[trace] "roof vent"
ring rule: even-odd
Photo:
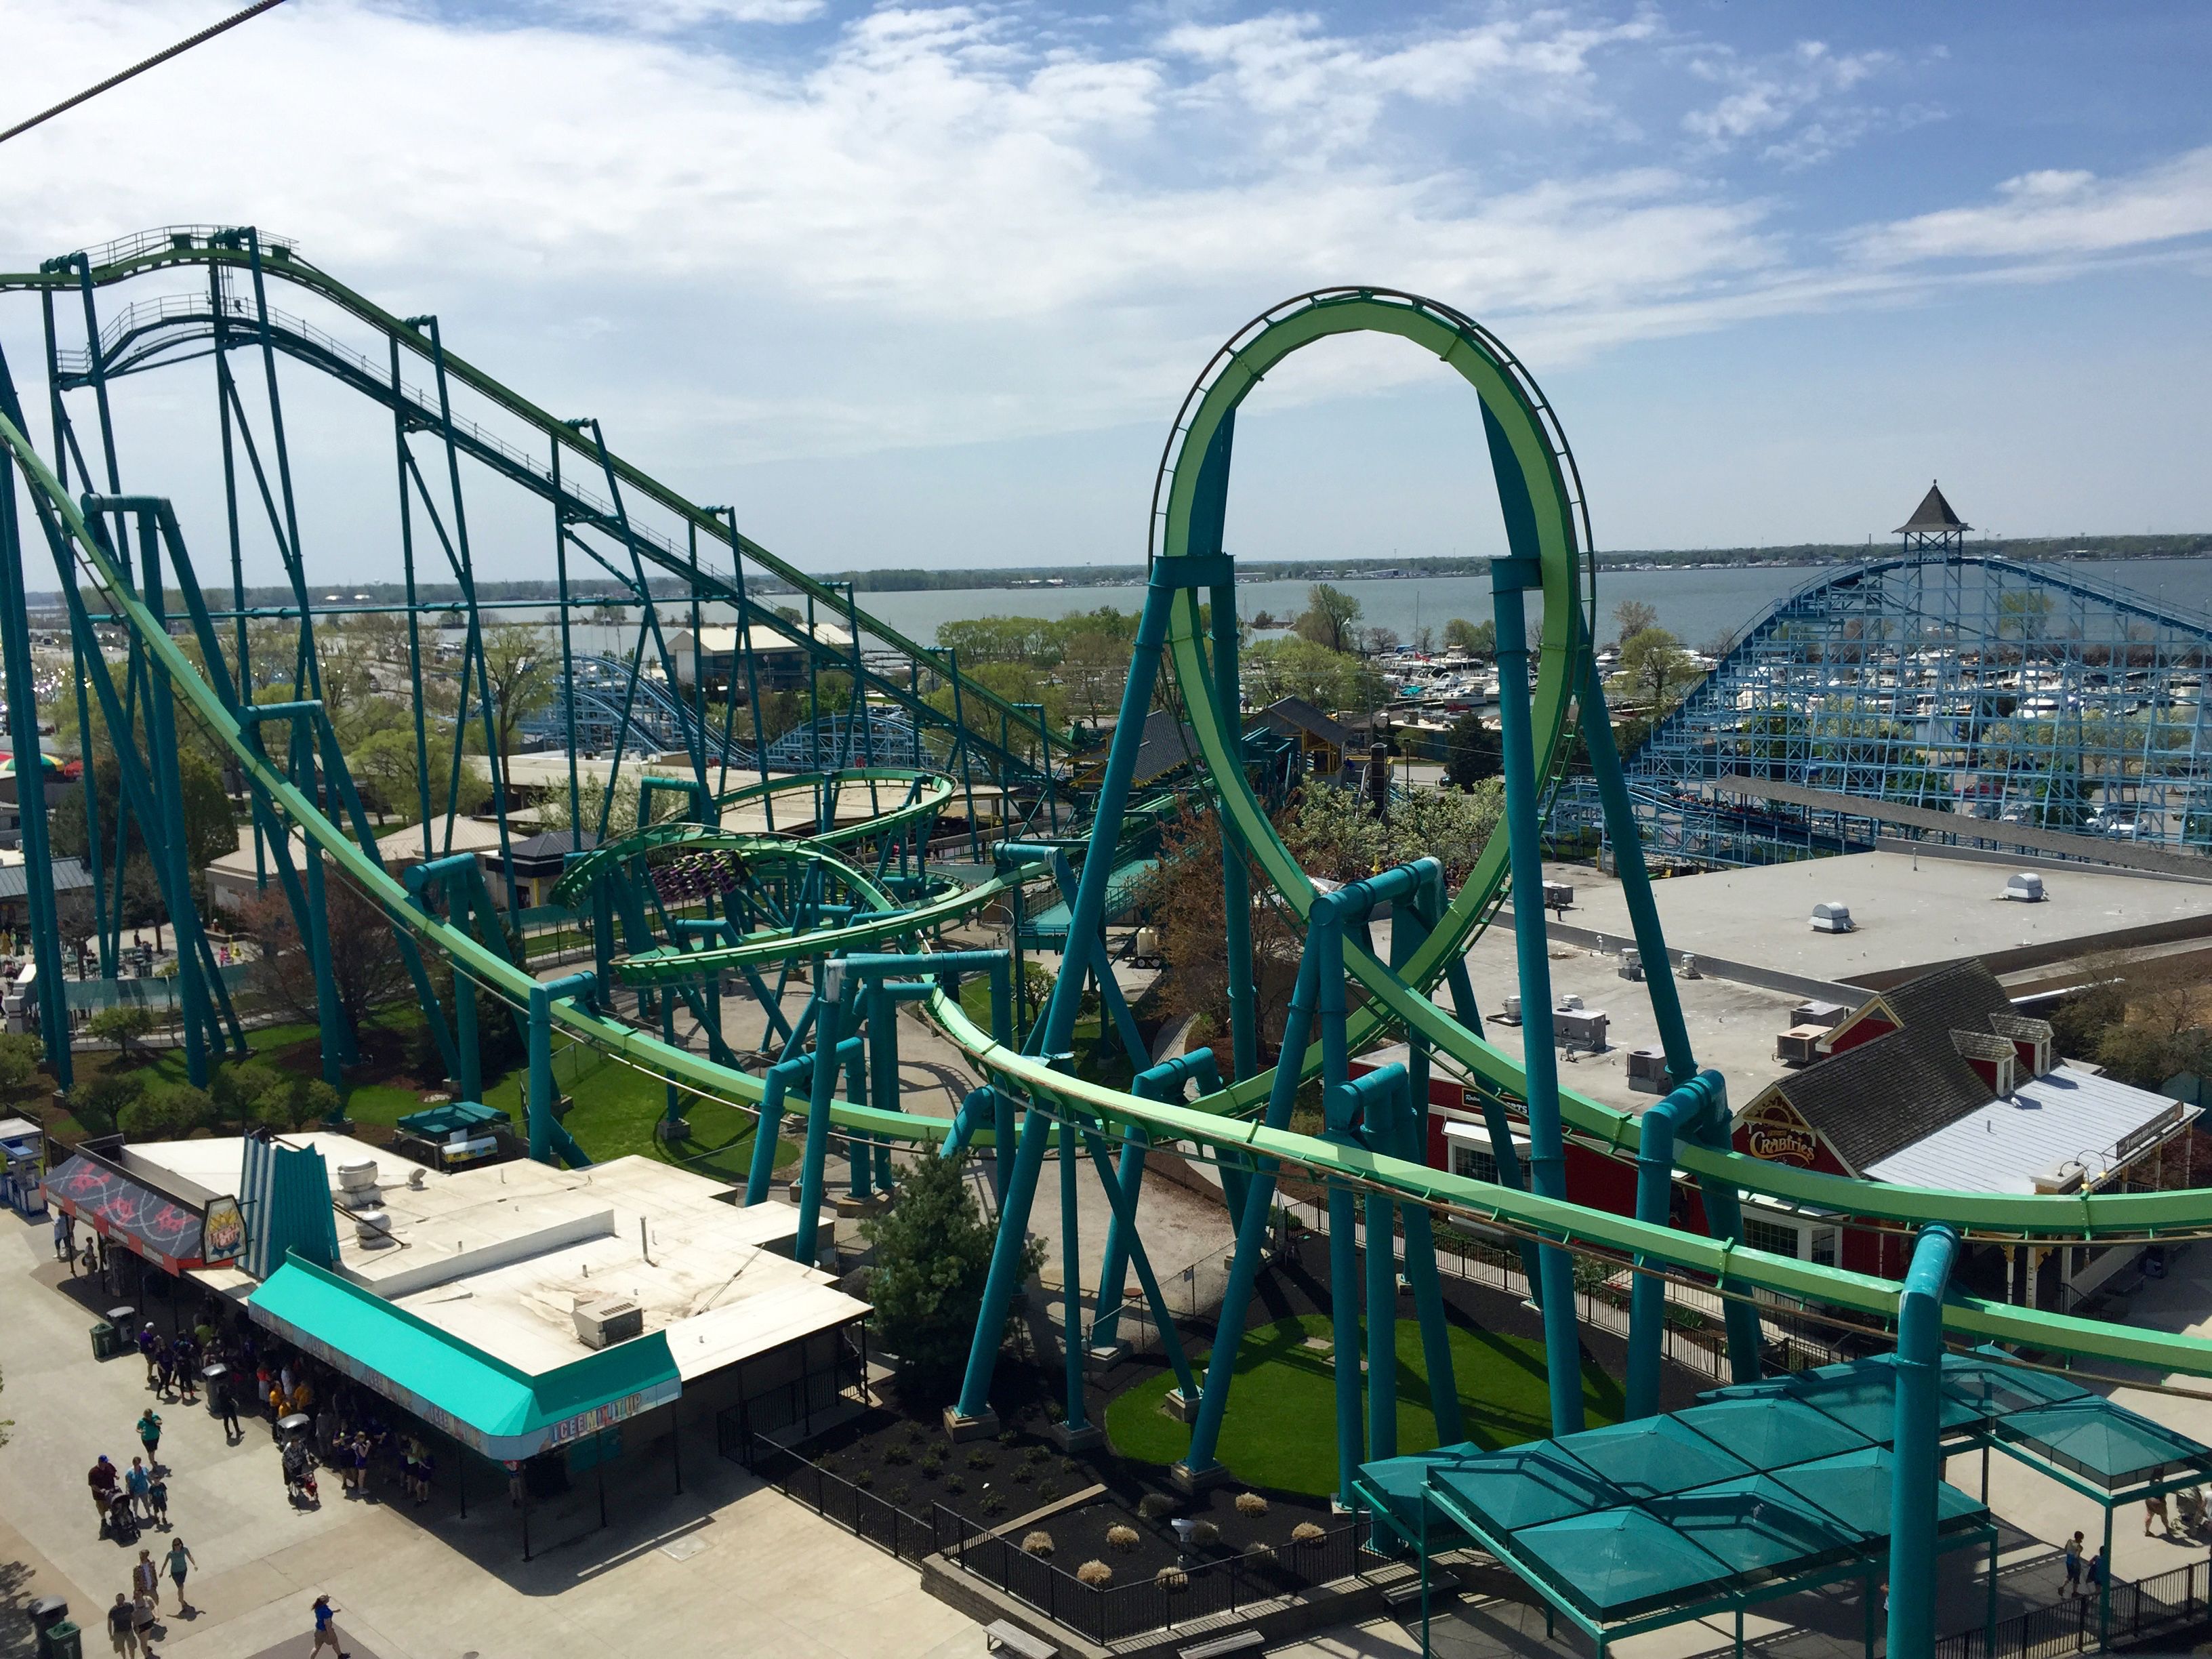
[[[1848,905],[1839,902],[1825,902],[1815,904],[1813,909],[1810,924],[1814,931],[1840,933],[1854,931],[1855,927]]]
[[[367,1209],[353,1212],[352,1218],[357,1243],[364,1249],[374,1250],[390,1247],[397,1243],[392,1231],[388,1214],[381,1209]]]
[[[362,1160],[341,1165],[338,1170],[338,1179],[341,1188],[349,1200],[362,1194],[373,1193],[377,1189],[379,1166],[374,1160]]]
[[[2002,896],[2005,900],[2026,902],[2042,902],[2046,897],[2043,879],[2040,874],[2032,872],[2015,872],[2008,878]]]
[[[642,1310],[635,1304],[625,1299],[611,1298],[577,1303],[572,1314],[580,1340],[589,1348],[602,1349],[642,1334]]]

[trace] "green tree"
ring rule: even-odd
[[[337,1090],[320,1078],[307,1080],[292,1091],[290,1104],[291,1127],[297,1131],[319,1123],[327,1127],[337,1125],[343,1118],[343,1102]]]
[[[872,1322],[883,1345],[897,1356],[915,1399],[943,1399],[957,1383],[969,1352],[994,1243],[994,1229],[985,1224],[968,1179],[965,1152],[951,1158],[923,1155],[907,1170],[890,1211],[863,1224],[862,1233],[876,1251],[866,1291],[873,1309]],[[1025,1248],[1018,1280],[1024,1280],[1041,1266],[1043,1241],[1031,1238]]]
[[[1325,709],[1367,711],[1383,700],[1382,678],[1358,658],[1318,645],[1302,636],[1261,641],[1241,653],[1240,669],[1245,690],[1255,705],[1263,706],[1286,696],[1296,696]]]
[[[1358,641],[1357,625],[1363,611],[1358,599],[1328,583],[1316,583],[1310,586],[1306,609],[1291,624],[1294,631],[1307,641],[1337,653],[1356,651]]]
[[[100,1136],[115,1133],[120,1114],[141,1097],[144,1091],[144,1080],[139,1073],[104,1071],[78,1084],[67,1096],[71,1113],[89,1135]]]
[[[1486,620],[1478,623],[1463,618],[1453,618],[1446,623],[1443,637],[1446,649],[1480,658],[1490,658],[1496,653],[1496,631],[1494,620]]]
[[[1389,817],[1378,819],[1352,791],[1332,788],[1310,790],[1300,796],[1280,825],[1285,843],[1309,874],[1340,880],[1355,880],[1425,855],[1434,855],[1443,863],[1447,886],[1455,887],[1466,876],[1503,818],[1503,783],[1494,777],[1477,784],[1471,792],[1418,789],[1392,805]]]
[[[399,725],[373,732],[349,748],[346,757],[352,777],[369,804],[388,818],[404,824],[420,821],[422,793],[412,725]],[[442,817],[453,799],[454,811],[465,815],[482,811],[491,797],[489,778],[472,757],[463,757],[456,799],[450,722],[437,721],[426,729],[425,748],[428,764],[428,795],[433,816]]]
[[[145,1091],[117,1112],[117,1124],[130,1138],[138,1140],[185,1139],[198,1128],[214,1121],[216,1109],[209,1095],[198,1088],[185,1086]]]
[[[1655,627],[1640,629],[1624,641],[1613,682],[1626,701],[1639,707],[1647,723],[1656,723],[1674,707],[1702,675],[1695,660],[1667,630]]]
[[[88,1034],[100,1042],[113,1042],[118,1046],[122,1063],[128,1065],[144,1055],[134,1053],[143,1039],[153,1030],[157,1022],[152,1010],[137,1003],[119,1002],[99,1012],[87,1023]]]
[[[1624,644],[1636,635],[1657,627],[1658,615],[1656,607],[1645,602],[1632,599],[1623,599],[1615,605],[1613,613],[1617,629],[1616,638]]]
[[[222,1066],[211,1076],[209,1091],[211,1102],[210,1125],[219,1130],[230,1129],[241,1135],[258,1124],[280,1127],[288,1121],[290,1087],[285,1078],[267,1066],[255,1061]]]
[[[42,1057],[42,1047],[40,1038],[28,1033],[0,1033],[0,1091],[13,1091],[30,1084],[37,1075]]]
[[[1447,730],[1444,738],[1444,776],[1450,784],[1464,790],[1486,778],[1498,776],[1502,771],[1502,739],[1499,733],[1492,730],[1478,711],[1470,710],[1459,716]]]
[[[525,623],[498,624],[483,631],[482,638],[483,663],[491,700],[493,731],[501,763],[511,757],[520,723],[553,702],[559,665],[557,653],[550,650],[540,629]]]

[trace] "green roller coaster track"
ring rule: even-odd
[[[933,1024],[996,1087],[1050,1117],[1070,1116],[1236,1161],[1265,1158],[1405,1200],[1709,1274],[1725,1291],[1769,1291],[1890,1318],[1899,1312],[1900,1285],[1878,1278],[1766,1254],[1251,1121],[1248,1115],[1273,1081],[1266,1073],[1189,1107],[1163,1103],[1085,1080],[993,1039],[940,988],[924,1004]],[[1155,553],[1162,562],[1189,558],[1198,459],[1263,374],[1292,352],[1322,339],[1361,331],[1394,335],[1435,355],[1473,386],[1528,480],[1545,609],[1534,723],[1544,766],[1558,752],[1584,645],[1588,542],[1571,457],[1532,381],[1493,338],[1445,307],[1383,290],[1357,289],[1305,295],[1258,319],[1225,347],[1192,393],[1164,461]],[[12,408],[0,410],[0,434],[58,559],[88,572],[148,657],[275,805],[396,925],[509,1003],[521,1007],[544,986],[465,929],[430,915],[265,753],[179,643],[39,453]],[[1682,1144],[1678,1162],[1754,1193],[1901,1223],[1945,1222],[1977,1234],[2014,1239],[2152,1235],[2212,1226],[2212,1191],[2018,1198],[1866,1184],[1781,1168],[1735,1153]],[[1401,975],[1349,939],[1346,962],[1369,999],[1352,1019],[1357,1037],[1392,1026],[1414,1030],[1459,1064],[1506,1090],[1527,1085],[1519,1063],[1460,1024],[1424,996],[1494,910],[1508,876],[1502,836],[1485,854],[1432,936]],[[1182,587],[1174,602],[1168,651],[1215,790],[1233,828],[1292,909],[1306,914],[1315,890],[1269,825],[1218,716],[1194,587]],[[2212,1376],[2212,1342],[1984,1301],[1953,1291],[1942,1311],[1946,1329],[1961,1334]],[[550,1016],[562,1034],[690,1091],[746,1108],[760,1104],[763,1081],[559,997]],[[909,912],[849,863],[841,873],[882,919],[839,931],[750,939],[737,947],[750,961],[823,954],[860,944],[898,939],[928,974],[920,935],[1035,873],[1012,874]],[[947,1135],[947,1121],[833,1098],[828,1119],[843,1131],[927,1144]],[[1626,1154],[1640,1144],[1637,1121],[1563,1090],[1562,1112],[1578,1132]],[[559,441],[582,448],[568,427],[451,357],[448,368]],[[336,282],[299,264],[282,274],[387,331],[403,325]],[[623,479],[714,535],[720,522],[623,462],[615,465]],[[102,271],[232,257],[216,250],[148,248]],[[866,629],[925,661],[932,653],[868,617]],[[785,573],[765,551],[743,542],[746,555]],[[0,288],[61,280],[6,277]]]

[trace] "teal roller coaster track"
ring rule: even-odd
[[[1062,834],[1064,734],[741,534],[732,510],[696,506],[611,452],[594,422],[559,420],[447,349],[434,319],[395,317],[253,231],[191,226],[149,234],[0,280],[42,307],[51,438],[46,453],[0,360],[0,436],[13,465],[0,501],[0,647],[19,748],[34,726],[26,555],[46,548],[67,607],[76,697],[115,735],[124,811],[143,836],[177,932],[188,1058],[197,1079],[240,1042],[190,895],[173,734],[180,718],[212,733],[243,780],[277,881],[311,942],[323,938],[325,881],[345,880],[377,905],[404,942],[430,1023],[461,1076],[472,1060],[474,999],[442,1009],[428,969],[436,961],[509,1006],[528,1039],[532,1152],[580,1158],[553,1117],[555,1042],[584,1043],[669,1085],[803,1127],[799,1251],[817,1239],[830,1137],[846,1141],[859,1179],[896,1180],[889,1146],[996,1148],[998,1246],[953,1428],[988,1421],[990,1382],[1046,1152],[1056,1143],[1069,1239],[1078,1163],[1091,1164],[1114,1209],[1111,1302],[1125,1260],[1158,1304],[1134,1205],[1148,1151],[1174,1146],[1220,1165],[1239,1240],[1212,1362],[1198,1376],[1156,1307],[1194,1423],[1188,1474],[1209,1475],[1278,1175],[1291,1170],[1327,1187],[1339,1352],[1358,1350],[1360,1308],[1395,1305],[1388,1251],[1360,1262],[1354,1237],[1402,1237],[1425,1339],[1442,1343],[1431,1230],[1440,1216],[1491,1221],[1536,1238],[1558,1431],[1581,1421],[1567,1246],[1702,1275],[1730,1297],[1730,1357],[1741,1379],[1760,1364],[1753,1291],[1775,1291],[1954,1335],[2212,1376],[2212,1341],[1980,1300],[1942,1284],[1954,1238],[2135,1238],[2212,1227],[2212,1191],[2017,1197],[1865,1184],[1755,1160],[1730,1150],[1717,1075],[1699,1070],[1667,973],[1649,980],[1674,1092],[1638,1120],[1564,1087],[1547,1044],[1511,1054],[1481,1030],[1464,954],[1510,887],[1537,880],[1538,831],[1571,716],[1583,721],[1645,963],[1668,963],[1590,650],[1591,538],[1572,453],[1532,376],[1491,333],[1446,305],[1382,289],[1304,294],[1252,320],[1208,363],[1175,421],[1156,484],[1148,583],[1117,739],[1079,834]],[[413,594],[417,549],[430,545],[465,597],[463,721],[489,712],[463,467],[544,507],[564,584],[572,553],[622,583],[639,619],[632,663],[672,671],[663,623],[713,604],[765,620],[745,568],[770,572],[849,628],[854,646],[814,657],[923,732],[935,759],[902,769],[767,780],[733,801],[714,770],[740,734],[686,725],[684,764],[651,786],[676,796],[680,814],[574,860],[562,891],[592,916],[593,968],[546,983],[510,957],[496,907],[456,860],[386,869],[322,700],[303,513],[283,437],[281,357],[390,413],[399,559]],[[1395,337],[1459,373],[1480,400],[1510,551],[1492,571],[1502,663],[1508,823],[1455,895],[1427,860],[1321,894],[1278,837],[1244,765],[1233,570],[1222,536],[1237,409],[1273,367],[1314,342],[1357,332]],[[1243,861],[1225,860],[1234,1021],[1225,1066],[1207,1053],[1146,1072],[1126,1091],[1073,1074],[1072,1033],[1087,992],[1117,1030],[1128,1028],[1099,929],[1123,836],[1150,818],[1131,803],[1135,744],[1164,667],[1172,677],[1227,830],[1307,931],[1279,1066],[1258,1063]],[[228,555],[233,604],[212,608],[176,510],[134,457],[126,491],[117,379],[210,357],[225,507],[207,533]],[[1747,1248],[1735,1212],[1747,1192],[1923,1230],[1912,1286]],[[1416,1130],[1437,1056],[1528,1110],[1529,1161],[1488,1182],[1427,1168]],[[1011,952],[933,949],[937,930],[1042,884],[1071,910],[1060,974],[1038,1017],[1024,1023]],[[733,972],[768,1003],[804,963],[811,995],[762,1077],[712,1036],[705,1054],[674,1040],[679,1002],[718,1035],[713,1004]],[[951,1121],[902,1110],[895,1065],[899,1002],[915,1002],[972,1066],[978,1083]],[[984,880],[946,883],[921,858],[931,821],[982,780],[1029,815],[994,846]],[[1386,1334],[1370,1351],[1366,1423],[1358,1370],[1340,1366],[1335,1430],[1344,1492],[1360,1461],[1395,1451],[1394,1354]],[[296,635],[275,666],[249,660],[240,546],[254,519],[281,556],[295,599],[277,612]],[[1568,1132],[1639,1165],[1635,1217],[1581,1207],[1565,1197],[1560,1152]],[[1540,907],[1518,906],[1520,994],[1550,1006]],[[267,293],[281,284],[333,311],[374,353],[275,311]],[[1663,1194],[1677,1166],[1702,1182],[1711,1235],[1670,1227]],[[1352,1079],[1349,1055],[1389,1030],[1408,1039],[1409,1061]],[[1636,1299],[1631,1380],[1646,1375],[1660,1333],[1656,1297]],[[195,288],[99,316],[106,290],[183,278]],[[1083,1424],[1078,1297],[1067,1297],[1068,1417]],[[1933,1503],[1933,1466],[1899,1455],[1899,1504]],[[1289,1128],[1297,1085],[1322,1082],[1323,1133]],[[33,896],[40,973],[60,976],[58,921]],[[1430,1367],[1440,1429],[1457,1416],[1446,1346]],[[324,999],[325,1064],[343,1065],[352,1035]],[[52,1063],[66,1074],[68,1036],[54,998],[43,1011]],[[26,848],[42,859],[47,829],[36,791],[23,812]],[[990,1017],[979,1024],[957,994],[973,976],[990,981]],[[1541,623],[1532,688],[1521,656],[1533,594]],[[535,448],[455,411],[459,392]],[[908,665],[886,672],[854,647],[865,635]],[[725,814],[757,805],[768,828],[723,828]],[[1926,1652],[1928,1633],[1893,1631],[1893,1652]],[[59,318],[74,312],[86,343],[65,351]],[[1369,930],[1383,904],[1395,912],[1386,951]],[[949,720],[924,684],[954,690]]]

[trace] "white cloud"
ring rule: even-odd
[[[1890,111],[1850,105],[1842,98],[1897,62],[1886,52],[1837,52],[1823,41],[1807,40],[1778,58],[1748,62],[1727,51],[1700,51],[1689,60],[1692,76],[1728,88],[1716,101],[1684,114],[1682,128],[1717,152],[1757,138],[1768,138],[1762,157],[1798,166],[1821,160],[1892,120]],[[1817,112],[1792,136],[1775,137],[1810,112]]]
[[[1880,265],[1961,258],[2033,258],[2106,252],[2147,246],[2212,232],[2212,147],[2206,146],[2119,179],[2102,179],[2086,170],[2041,170],[2005,180],[1991,203],[1934,212],[1861,231],[1850,240],[1850,250],[1862,260]]]
[[[1302,12],[1176,27],[1115,50],[988,6],[884,6],[783,57],[649,31],[608,0],[605,28],[571,21],[601,0],[550,0],[517,23],[444,21],[408,0],[320,0],[270,16],[12,143],[0,191],[9,266],[165,222],[257,222],[297,238],[307,257],[398,311],[438,309],[455,349],[550,406],[596,410],[678,453],[719,460],[980,441],[1159,419],[1231,325],[1291,292],[1363,278],[1438,294],[1556,361],[1618,343],[1927,291],[1927,262],[1966,252],[2021,264],[2112,255],[2212,226],[2212,151],[2111,185],[2070,174],[2017,181],[1991,204],[1862,230],[1843,245],[1796,243],[1781,229],[1783,204],[1705,176],[1722,149],[1835,148],[1855,135],[1851,102],[1887,60],[1809,43],[1771,64],[1677,51],[1656,14],[1505,13],[1476,27],[1354,39]],[[76,86],[89,65],[129,61],[196,27],[199,0],[0,0],[15,86]],[[1652,166],[1650,146],[1622,147],[1610,66],[1640,48],[1639,68],[1691,65],[1696,155]],[[1538,155],[1407,132],[1407,126],[1471,124],[1496,105],[1543,113]],[[1315,397],[1424,371],[1404,352],[1304,377]],[[804,9],[748,0],[667,0],[655,18],[703,25]]]
[[[671,33],[715,24],[754,24],[791,25],[812,21],[826,12],[826,0],[538,0],[540,11],[554,21],[572,20],[622,25],[643,33]]]
[[[1575,104],[1588,98],[1593,80],[1591,59],[1601,49],[1648,39],[1658,30],[1655,16],[1641,10],[1626,21],[1594,26],[1571,26],[1558,13],[1540,13],[1381,46],[1324,32],[1321,18],[1308,13],[1277,13],[1224,24],[1185,24],[1170,30],[1159,45],[1164,55],[1192,62],[1211,71],[1189,94],[1194,99],[1233,104],[1268,119],[1275,138],[1339,148],[1365,137],[1394,99],[1435,104],[1455,102],[1477,91],[1514,107]]]

